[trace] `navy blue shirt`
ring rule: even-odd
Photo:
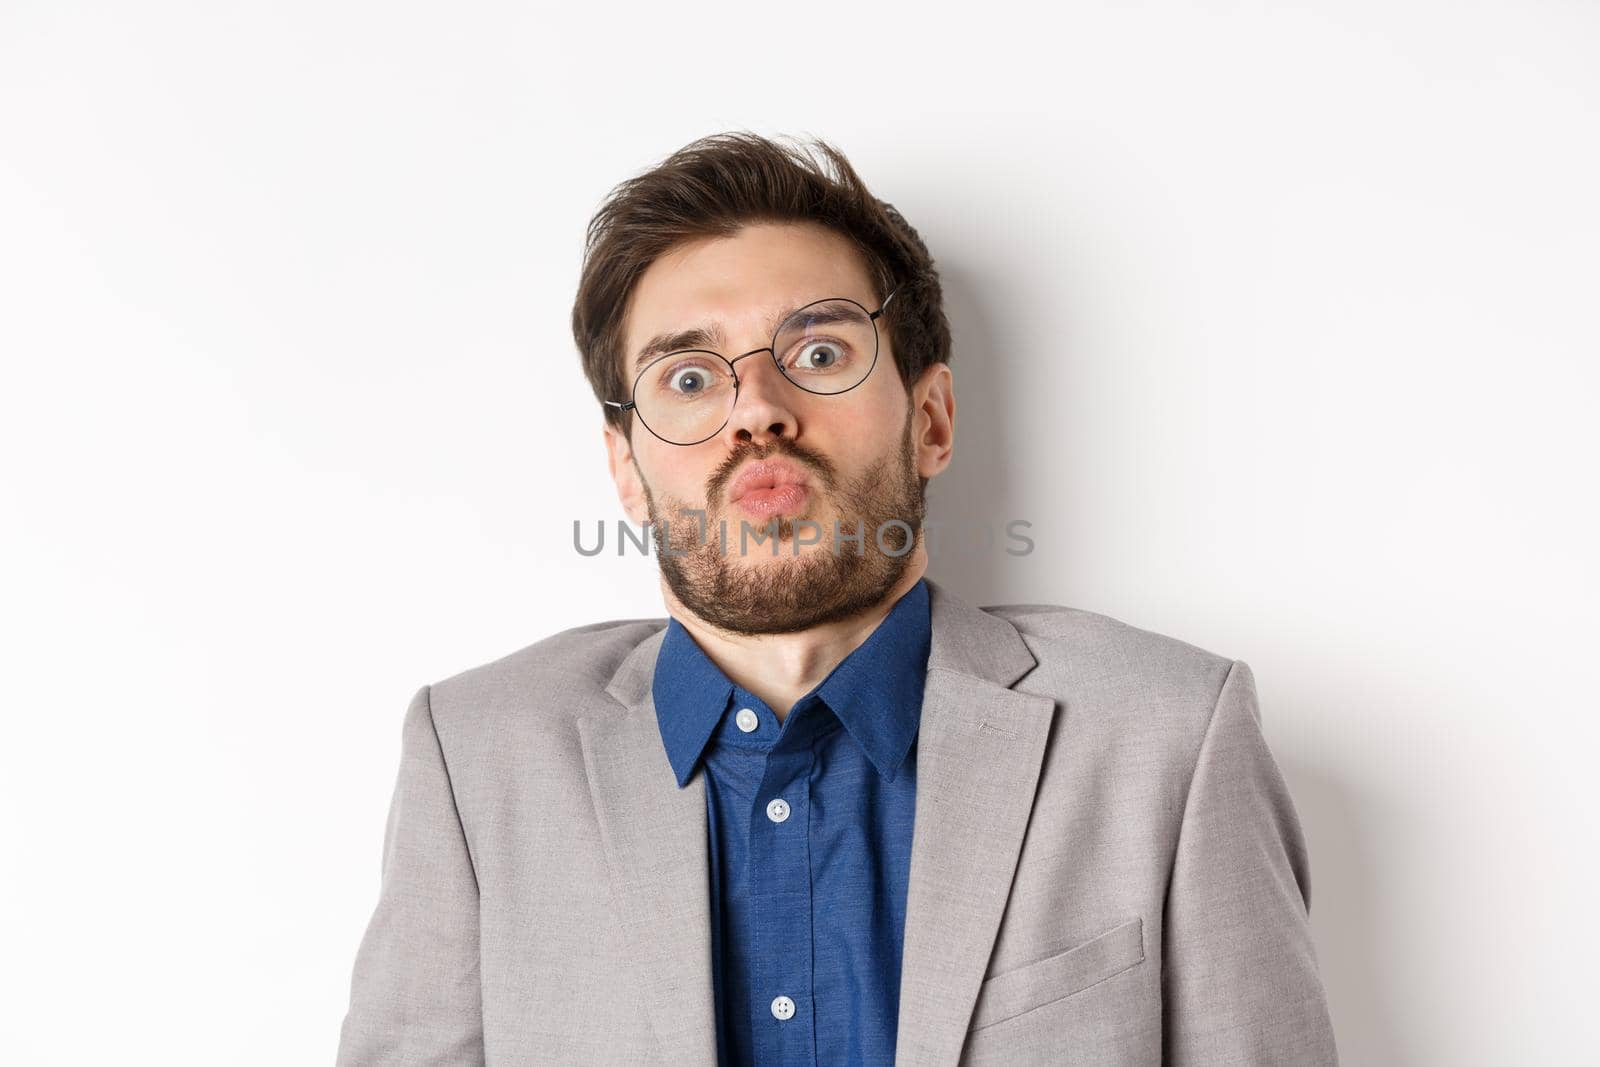
[[[653,695],[664,746],[681,789],[704,761],[708,819],[713,965],[720,1065],[892,1065],[895,1051],[905,908],[915,805],[915,741],[921,713],[930,640],[929,592],[921,579],[895,605],[871,635],[790,709],[781,725],[770,706],[726,677],[676,619],[670,619],[653,676]]]

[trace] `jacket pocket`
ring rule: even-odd
[[[980,986],[969,1031],[989,1026],[1085,990],[1142,962],[1144,958],[1141,918],[1134,918],[1118,925],[1082,944],[987,979]]]

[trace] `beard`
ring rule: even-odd
[[[856,616],[880,604],[905,575],[924,525],[926,480],[917,476],[911,434],[914,419],[909,408],[898,453],[883,457],[858,476],[842,485],[831,462],[787,438],[778,438],[768,447],[753,446],[729,457],[710,484],[706,500],[722,499],[727,481],[747,460],[783,456],[811,474],[814,485],[807,501],[831,500],[837,507],[834,522],[782,515],[760,526],[750,523],[747,539],[740,519],[714,514],[709,504],[692,516],[689,503],[664,494],[659,504],[645,483],[644,492],[662,576],[681,604],[704,622],[725,632],[747,635],[789,633]],[[819,541],[796,552],[796,529]],[[761,562],[736,558],[744,551]]]

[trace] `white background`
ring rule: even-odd
[[[4,715],[0,1057],[11,1064],[332,1062],[355,950],[378,891],[380,845],[406,704],[416,688],[583,622],[662,614],[652,559],[577,556],[570,523],[620,519],[568,324],[585,223],[608,189],[696,136],[726,129],[828,137],[921,230],[941,266],[956,336],[957,458],[930,490],[933,509],[1028,519],[1035,553],[936,560],[934,575],[979,604],[1051,601],[1099,611],[1246,661],[1311,842],[1313,928],[1346,1064],[1576,1063],[1595,1054],[1596,814],[1595,504],[1600,10],[1584,3],[971,5],[875,11],[818,4],[649,7],[307,3],[12,3],[0,15],[0,300]]]

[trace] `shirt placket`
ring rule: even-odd
[[[763,777],[753,801],[749,835],[749,930],[755,972],[751,976],[751,1026],[762,1063],[811,1066],[816,1063],[813,982],[812,899],[808,828],[810,809],[810,774],[815,757],[809,745],[794,749],[781,742],[767,755]]]

